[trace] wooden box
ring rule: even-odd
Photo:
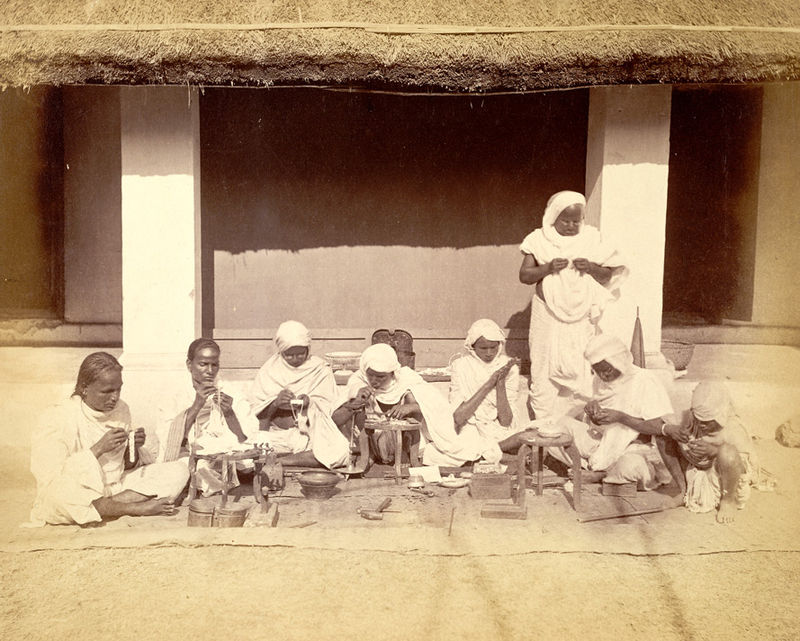
[[[483,473],[474,473],[469,488],[470,497],[477,499],[507,499],[512,498],[512,476],[505,474]]]

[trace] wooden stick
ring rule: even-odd
[[[451,511],[450,524],[449,522],[448,536],[450,536],[452,532],[453,523],[454,519],[455,507],[453,507]]]
[[[651,508],[620,513],[619,512],[596,515],[578,515],[578,522],[587,522],[611,519],[616,518],[622,518],[630,516],[637,516],[665,511],[663,507],[659,507],[655,508]]]

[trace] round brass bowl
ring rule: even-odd
[[[322,500],[327,499],[334,495],[337,491],[336,486],[341,478],[333,472],[321,471],[308,471],[300,474],[297,479],[301,486],[301,491],[306,498]]]

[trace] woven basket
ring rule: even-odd
[[[343,352],[333,352],[325,354],[325,359],[330,365],[333,371],[346,370],[354,371],[359,369],[359,363],[361,354],[358,352]]]
[[[673,363],[676,370],[685,370],[688,366],[692,358],[695,346],[694,344],[681,341],[664,339],[661,344],[661,350],[664,356]]]

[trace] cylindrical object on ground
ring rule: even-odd
[[[187,524],[191,527],[211,527],[213,522],[213,517],[215,504],[205,499],[200,498],[192,500],[189,505],[188,519]]]
[[[215,509],[213,519],[213,525],[216,527],[242,527],[246,518],[247,510],[246,506],[235,504],[230,504],[225,506],[220,506]]]

